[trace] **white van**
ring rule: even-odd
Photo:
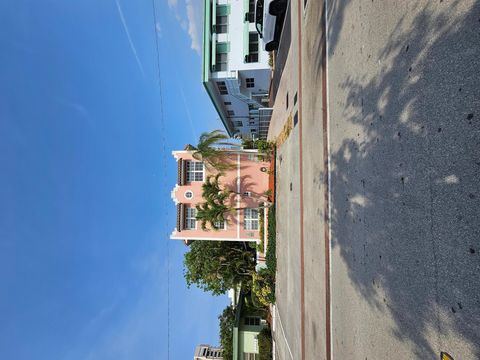
[[[278,49],[280,37],[282,29],[283,20],[287,5],[287,0],[257,0],[255,10],[255,26],[263,43],[263,49],[267,51],[272,51]]]

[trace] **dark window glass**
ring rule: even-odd
[[[220,81],[216,83],[217,85],[217,87],[221,95],[228,95],[228,90],[224,81]]]
[[[249,0],[249,5],[248,12],[246,15],[246,21],[253,23],[255,22],[255,0]]]
[[[216,16],[216,20],[215,31],[217,33],[227,33],[228,31],[228,16]]]
[[[246,61],[247,63],[258,62],[259,57],[258,56],[259,44],[259,40],[258,33],[254,32],[250,33],[249,34],[249,53],[246,57]]]
[[[226,71],[227,69],[228,55],[225,53],[217,53],[216,56],[216,63],[214,69],[216,71]]]

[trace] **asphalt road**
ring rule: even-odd
[[[327,59],[322,56],[322,1],[309,0],[305,10],[301,1],[292,0],[292,48],[297,56],[296,64],[301,71],[299,107],[300,121],[278,152],[277,194],[278,256],[277,300],[283,331],[276,331],[278,359],[329,359],[329,345],[332,359],[438,359],[441,351],[446,351],[456,359],[480,359],[480,1],[328,1],[327,6]],[[328,94],[322,88],[325,59],[328,78]],[[323,94],[328,95],[328,118],[324,116]],[[331,344],[327,341],[331,330]]]

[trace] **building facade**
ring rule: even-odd
[[[269,106],[269,92],[271,76],[271,69],[269,65],[269,54],[261,48],[259,35],[254,23],[255,0],[204,0],[203,68],[203,83],[226,129],[230,136],[240,138],[266,139],[272,110]]]
[[[172,191],[171,196],[177,207],[176,227],[171,235],[171,239],[178,239],[187,242],[193,240],[253,241],[257,241],[259,237],[259,208],[266,199],[265,193],[268,188],[268,175],[269,163],[259,159],[257,150],[226,151],[226,157],[230,165],[219,179],[220,186],[224,189],[228,189],[230,194],[225,203],[230,209],[224,216],[226,221],[221,224],[216,224],[217,229],[210,228],[202,229],[200,222],[196,220],[196,205],[205,202],[202,196],[202,186],[208,176],[215,176],[218,172],[207,167],[204,163],[193,158],[192,151],[184,150],[172,152],[177,162],[177,183]]]
[[[221,347],[214,347],[209,345],[203,344],[196,346],[194,357],[194,360],[223,360],[222,353],[223,351]]]
[[[255,311],[247,309],[244,305],[245,294],[241,291],[239,292],[235,306],[235,322],[233,328],[233,337],[232,341],[233,353],[233,360],[259,360],[260,352],[258,337],[261,331],[267,326],[267,322],[262,317],[261,310]]]

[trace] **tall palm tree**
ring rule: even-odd
[[[201,222],[201,226],[203,230],[207,230],[207,225],[208,223],[213,230],[218,230],[216,223],[225,221],[225,214],[231,209],[223,203],[214,202],[213,200],[207,200],[209,201],[196,205],[196,219]]]
[[[216,198],[210,197],[206,202],[196,205],[196,219],[201,222],[201,227],[203,230],[207,230],[207,224],[214,230],[218,230],[216,223],[221,223],[225,222],[225,218],[226,214],[239,210],[244,210],[249,208],[247,207],[233,207],[225,205],[223,195],[228,195],[229,194],[224,192],[223,194],[219,194]],[[264,209],[270,207],[271,204],[267,203],[254,208],[257,209]]]
[[[206,200],[211,200],[215,202],[222,203],[226,200],[229,194],[229,191],[220,187],[219,180],[221,173],[216,174],[215,176],[211,175],[207,176],[205,183],[202,184],[202,197]]]
[[[199,141],[196,147],[192,147],[193,153],[193,157],[198,160],[204,161],[207,167],[208,167],[222,171],[226,170],[232,167],[224,150],[217,147],[218,145],[223,146],[235,147],[238,145],[227,141],[229,137],[223,130],[214,130],[210,132],[205,132],[201,134]]]

